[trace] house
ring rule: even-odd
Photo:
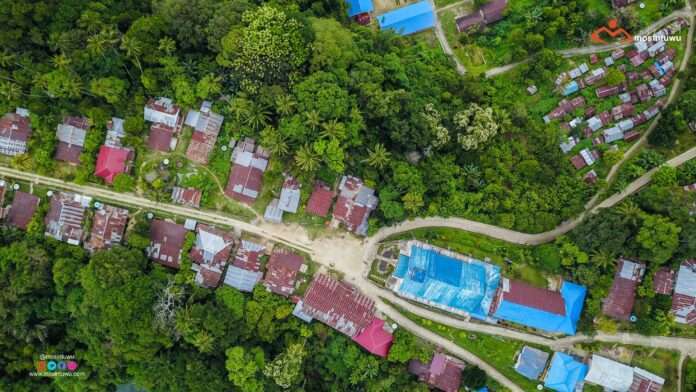
[[[173,132],[176,133],[181,125],[180,120],[180,108],[172,102],[171,98],[161,97],[150,99],[144,108],[144,119],[149,122],[162,124],[174,130]]]
[[[261,257],[264,253],[265,249],[263,245],[246,240],[242,240],[231,265],[228,266],[224,279],[224,283],[241,291],[247,292],[251,292],[256,284],[261,280],[263,274],[261,271]]]
[[[600,117],[596,116],[592,117],[587,120],[588,129],[589,127],[593,132],[598,130],[602,128],[604,124]]]
[[[598,177],[595,171],[593,170],[588,171],[583,177],[583,180],[588,184],[592,185],[596,183],[598,179]]]
[[[661,40],[656,42],[648,48],[648,53],[650,57],[654,57],[659,53],[661,53],[665,51],[666,47],[666,42]]]
[[[645,370],[636,367],[632,367],[598,355],[593,354],[589,364],[589,370],[585,378],[585,382],[591,383],[604,388],[606,390],[625,392],[660,392],[664,383],[664,379]]]
[[[381,30],[391,30],[400,35],[408,35],[432,28],[435,24],[435,14],[431,3],[424,0],[385,13],[376,17]]]
[[[613,65],[614,63],[614,59],[611,57],[606,57],[604,60],[604,62],[605,66],[609,67]]]
[[[587,165],[586,164],[584,160],[580,154],[578,154],[570,158],[571,164],[578,170],[583,168]]]
[[[575,145],[577,144],[577,140],[574,136],[569,136],[566,141],[563,142],[559,145],[563,153],[566,154],[572,150]]]
[[[438,352],[434,354],[429,364],[425,364],[416,359],[409,361],[408,371],[418,377],[419,381],[423,382],[432,387],[445,392],[456,392],[460,390],[461,384],[461,373],[465,366],[465,364],[459,360]]]
[[[508,3],[508,0],[491,0],[482,6],[477,10],[468,15],[458,17],[455,21],[458,32],[463,32],[473,28],[482,28],[498,21],[504,17],[504,13]]]
[[[634,124],[632,120],[633,119],[627,119],[620,121],[617,125],[619,129],[623,132],[626,132],[634,128]]]
[[[676,54],[676,50],[673,48],[668,48],[656,58],[657,61],[661,63],[674,60],[674,58]]]
[[[94,214],[89,241],[85,243],[85,247],[89,252],[93,252],[111,248],[112,246],[121,244],[126,228],[129,213],[127,209],[106,205],[99,203],[95,203],[95,207],[98,205]]]
[[[0,154],[14,156],[26,153],[28,140],[31,135],[31,127],[28,109],[17,108],[15,113],[9,113],[0,118]]]
[[[625,142],[631,142],[640,138],[640,133],[636,131],[630,131],[625,133],[623,138]],[[636,123],[634,119],[634,123]]]
[[[125,121],[120,118],[113,117],[110,121],[107,122],[107,132],[105,142],[104,144],[107,146],[116,148],[123,147],[122,143],[122,139],[125,135],[125,131],[124,126]]]
[[[590,55],[590,64],[594,65],[595,64],[599,61],[599,59],[598,55],[593,53],[593,54]]]
[[[629,61],[631,62],[632,66],[636,68],[642,65],[646,60],[639,52],[632,52],[633,56],[629,57]]]
[[[535,95],[538,91],[538,89],[536,85],[531,85],[527,87],[527,91],[529,95]]]
[[[675,271],[670,268],[666,267],[660,267],[655,273],[653,279],[653,288],[655,293],[665,295],[671,295],[674,288],[675,282]]]
[[[16,191],[11,205],[5,219],[8,225],[24,230],[26,230],[28,225],[32,218],[38,206],[40,199],[34,195],[20,191]]]
[[[294,290],[298,272],[303,272],[307,269],[302,256],[296,254],[286,250],[276,250],[272,253],[266,268],[266,274],[263,283],[267,290],[280,295],[287,297],[292,294]]]
[[[175,149],[177,141],[175,137],[175,129],[163,123],[155,123],[150,127],[150,132],[147,139],[148,147],[153,150],[164,152],[169,152]]]
[[[653,79],[653,80],[649,82],[649,85],[652,90],[655,97],[660,97],[666,95],[666,88],[659,80],[655,79]]]
[[[570,128],[576,128],[580,125],[582,124],[583,120],[581,117],[577,117],[573,119],[568,123],[568,124]]]
[[[659,114],[660,110],[660,106],[659,108],[658,104],[647,109],[643,112],[643,114],[647,120],[649,120],[653,118]]]
[[[571,79],[575,79],[581,76],[587,72],[589,71],[589,67],[586,63],[582,63],[581,65],[568,71],[568,75]]]
[[[183,226],[172,222],[156,219],[152,221],[150,228],[150,238],[151,242],[147,249],[148,258],[164,266],[176,269],[180,269],[182,250],[188,230]]]
[[[64,118],[63,124],[58,125],[56,134],[58,142],[54,156],[56,160],[63,161],[73,165],[80,165],[80,155],[83,149],[87,132],[89,128],[89,123],[87,118],[77,117],[71,117],[69,116]]]
[[[45,226],[45,235],[60,241],[66,242],[72,245],[79,245],[83,239],[84,235],[83,225],[86,211],[92,201],[91,197],[65,192],[57,192],[52,195],[49,210],[44,220]]]
[[[612,0],[612,4],[614,8],[619,8],[627,6],[635,2],[637,0]]]
[[[634,114],[635,108],[632,103],[623,103],[612,108],[611,114],[616,122],[624,118],[630,117]]]
[[[567,96],[571,95],[576,92],[580,89],[578,84],[576,81],[572,81],[564,86],[562,93],[563,96]]]
[[[625,50],[621,48],[618,48],[611,52],[611,58],[614,60],[618,60],[624,57],[625,53]]]
[[[567,354],[559,352],[554,352],[549,368],[544,377],[544,386],[549,389],[559,392],[573,392],[581,389],[582,384],[588,372],[588,367],[584,364],[573,357]]]
[[[377,206],[378,200],[373,189],[365,186],[361,179],[351,176],[343,176],[339,186],[339,196],[333,211],[334,228],[342,223],[347,230],[360,235],[367,235],[368,219],[370,214]]]
[[[590,75],[586,76],[584,80],[586,85],[592,85],[602,80],[606,77],[606,69],[602,67],[592,70],[590,73]]]
[[[596,113],[596,107],[592,106],[587,108],[586,109],[583,116],[588,118],[594,116]]]
[[[653,95],[652,91],[648,85],[644,83],[639,85],[636,88],[636,92],[640,101],[645,102],[651,99]]]
[[[280,201],[278,198],[274,198],[269,203],[266,208],[264,214],[264,220],[268,221],[268,222],[280,224],[282,221],[284,211],[279,207]]]
[[[255,201],[261,191],[263,175],[268,165],[268,155],[261,147],[256,147],[253,139],[247,138],[238,143],[234,149],[232,155],[233,164],[225,191],[226,195],[236,200],[250,205]]]
[[[516,372],[531,380],[537,380],[541,375],[545,369],[549,358],[549,354],[541,350],[527,346],[524,346],[517,357],[514,367]]]
[[[134,156],[133,150],[128,148],[107,146],[103,144],[100,148],[97,159],[95,170],[95,175],[103,179],[108,184],[112,184],[117,175],[129,172],[131,167]]]
[[[318,181],[314,185],[313,191],[308,201],[305,211],[306,213],[318,216],[325,217],[329,212],[335,194],[328,185]]]
[[[619,93],[619,86],[603,86],[598,88],[595,90],[597,98],[605,98],[616,95]]]
[[[235,243],[234,236],[231,234],[207,225],[199,224],[196,228],[196,240],[190,252],[191,261],[193,262],[192,269],[196,271],[195,281],[201,286],[209,288],[213,288],[217,287],[221,279]]]
[[[556,291],[535,287],[520,281],[503,278],[491,308],[491,315],[497,319],[516,323],[550,333],[561,333],[574,336],[577,323],[581,314],[586,293],[585,287],[567,281],[563,281],[560,291]]]
[[[186,117],[185,124],[193,128],[193,132],[191,138],[186,154],[187,158],[199,164],[207,164],[211,153],[214,147],[224,119],[222,115],[212,112],[212,102],[205,101],[201,104],[200,111],[190,110]],[[366,1],[371,5],[371,0]]]
[[[687,192],[691,192],[696,191],[696,183],[688,185],[687,185],[683,187],[683,190]]]
[[[616,127],[609,128],[603,131],[604,142],[607,143],[611,143],[619,140],[623,140],[623,136],[624,134],[623,132],[619,127],[615,126]]]
[[[369,15],[374,9],[373,5],[372,0],[346,0],[348,16],[351,18],[358,18],[364,15],[366,15],[369,21]]]
[[[635,294],[636,288],[641,281],[645,270],[646,265],[621,258],[619,262],[612,286],[609,292],[608,297],[603,300],[602,313],[616,319],[629,321],[635,300]]]
[[[677,278],[674,291],[672,306],[672,311],[675,316],[675,321],[683,324],[696,325],[696,260],[687,260],[682,263],[677,274]]]
[[[172,189],[171,198],[174,203],[194,208],[200,208],[200,204],[202,196],[202,191],[195,188],[174,186]]]
[[[278,208],[285,212],[296,213],[299,206],[300,198],[300,185],[295,178],[291,176],[287,176],[284,181],[281,191]]]
[[[383,321],[375,317],[374,301],[362,293],[355,287],[345,282],[336,280],[325,274],[318,274],[311,282],[304,296],[296,305],[293,314],[307,322],[315,319],[344,334],[370,352],[381,357],[386,357],[392,344],[393,338],[391,332],[386,329]]]
[[[588,148],[581,150],[579,154],[571,158],[571,162],[576,169],[580,169],[584,167],[594,165],[595,161],[599,159],[599,154],[595,151],[590,151]]]

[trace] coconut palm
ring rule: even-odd
[[[141,73],[143,72],[141,64],[139,58],[142,54],[143,49],[141,43],[137,41],[137,40],[126,35],[121,38],[121,43],[120,48],[125,51],[127,57],[131,58],[134,63]]]
[[[267,149],[272,154],[277,157],[284,156],[288,151],[288,145],[285,136],[278,132],[276,128],[270,127],[266,127],[261,133],[261,145]]]
[[[605,271],[615,264],[615,256],[612,252],[602,249],[601,250],[597,250],[593,252],[590,256],[592,261],[596,267],[601,269]]]
[[[270,113],[267,108],[264,107],[257,104],[251,104],[248,109],[246,116],[244,119],[244,123],[248,126],[255,130],[257,130],[267,125],[269,121]]]
[[[384,145],[378,142],[373,149],[368,149],[368,157],[364,161],[370,166],[378,169],[382,169],[386,166],[390,159],[391,153],[387,151]]]
[[[176,43],[172,38],[168,37],[165,37],[159,40],[158,49],[165,53],[166,55],[170,55],[175,52],[176,48]]]
[[[307,144],[305,144],[297,151],[294,158],[297,166],[301,171],[308,173],[314,172],[318,168],[319,162],[319,158],[314,152],[311,146]]]
[[[62,53],[57,55],[56,55],[52,57],[52,62],[55,68],[60,69],[66,69],[71,63],[71,61],[69,57]]]
[[[291,95],[282,95],[277,98],[275,104],[276,102],[276,112],[282,116],[288,116],[292,114],[296,105],[295,101]]]
[[[22,93],[21,87],[17,84],[9,81],[0,82],[0,96],[4,98],[6,101],[11,102],[17,101],[21,97]]]
[[[617,210],[622,217],[624,218],[625,222],[634,227],[636,227],[642,222],[642,218],[644,214],[638,205],[631,201],[627,201],[618,206]]]
[[[344,124],[335,119],[333,119],[328,122],[321,125],[323,129],[321,133],[321,137],[332,138],[336,139],[341,140],[345,138],[346,130]]]
[[[15,58],[16,58],[15,54],[14,54],[7,50],[3,50],[0,54],[0,67],[4,68],[8,68],[9,66],[15,62]]]
[[[321,124],[321,120],[320,116],[318,112],[314,110],[310,110],[310,111],[304,113],[305,117],[305,125],[306,125],[313,131],[317,129],[320,125]]]

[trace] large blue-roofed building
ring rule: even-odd
[[[424,0],[386,13],[381,15],[377,18],[381,29],[390,29],[401,35],[408,35],[428,29],[433,27],[435,23],[435,15],[432,6],[429,2]]]
[[[409,241],[402,244],[399,260],[394,272],[388,281],[388,287],[397,294],[403,297],[447,311],[462,315],[469,315],[484,320],[488,319],[488,315],[500,281],[500,268],[496,266],[423,243],[416,241]]]
[[[553,356],[550,367],[544,379],[544,386],[558,392],[575,392],[578,384],[583,382],[588,372],[588,366],[574,359],[573,357],[563,353],[557,352]]]
[[[504,279],[495,301],[492,312],[494,318],[512,322],[550,333],[560,333],[570,335],[575,335],[576,327],[582,310],[586,293],[585,287],[567,281],[563,281],[560,292],[534,287],[519,281]]]
[[[372,0],[346,0],[348,8],[348,16],[353,17],[364,13],[368,13],[373,11],[373,5]]]

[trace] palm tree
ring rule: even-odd
[[[631,201],[627,201],[618,206],[617,210],[622,217],[624,218],[625,222],[634,227],[636,227],[642,222],[643,212],[638,205]]]
[[[176,43],[172,38],[168,37],[165,37],[159,40],[159,42],[158,49],[165,53],[167,55],[171,55],[176,49]]]
[[[16,55],[7,50],[3,50],[0,54],[0,67],[3,68],[8,68],[15,60]]]
[[[284,156],[288,151],[288,145],[285,136],[280,133],[274,128],[269,126],[264,129],[261,133],[261,145],[263,146],[275,156],[277,157]]]
[[[318,112],[314,110],[309,110],[311,111],[305,112],[305,124],[313,131],[317,129],[321,123],[321,118]]]
[[[261,106],[257,104],[251,104],[244,120],[244,124],[255,130],[257,130],[267,125],[269,121],[270,113],[266,108]]]
[[[379,169],[383,169],[389,161],[391,153],[387,151],[383,144],[377,143],[373,149],[368,149],[368,157],[364,161],[370,166]]]
[[[6,101],[11,102],[17,101],[21,97],[22,93],[21,87],[17,84],[9,81],[5,81],[0,83],[0,96],[4,98]]]
[[[614,265],[615,260],[615,256],[612,252],[602,249],[601,250],[597,250],[592,253],[590,257],[592,261],[596,267],[601,269],[601,270],[605,271]]]
[[[304,172],[309,173],[314,172],[318,168],[319,162],[319,158],[314,152],[311,146],[307,144],[305,144],[296,152],[295,157],[295,162],[299,169]]]
[[[134,39],[126,35],[121,38],[121,43],[120,48],[125,51],[127,57],[131,58],[135,64],[142,74],[143,70],[139,58],[142,53],[143,49],[141,43]]]
[[[52,58],[52,62],[54,66],[58,69],[66,69],[71,63],[71,59],[64,54],[62,53],[58,55],[57,55]]]
[[[281,95],[276,100],[276,112],[282,116],[287,116],[292,114],[296,105],[295,101],[291,95]]]
[[[329,122],[322,124],[323,131],[321,133],[321,137],[332,138],[339,140],[345,139],[345,132],[346,134],[345,126],[342,122],[338,122],[335,118],[329,121]]]

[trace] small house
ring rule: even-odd
[[[300,184],[295,178],[291,176],[287,176],[285,179],[282,187],[278,205],[279,209],[285,212],[296,213],[299,206],[300,198]]]
[[[264,218],[267,222],[281,224],[282,222],[284,212],[279,206],[281,201],[277,198],[273,198],[269,203],[266,208],[264,212]]]
[[[559,144],[560,148],[564,154],[566,154],[570,152],[577,143],[577,139],[573,136],[569,136],[566,141],[565,141]]]
[[[20,191],[16,191],[11,205],[5,219],[6,223],[11,226],[19,229],[26,230],[28,225],[32,218],[39,204],[40,200],[37,196]]]
[[[666,267],[660,267],[655,273],[653,279],[653,288],[655,293],[665,295],[671,295],[673,291],[675,283],[675,277],[676,275],[674,270],[670,268]]]
[[[27,144],[31,134],[31,127],[28,109],[17,108],[16,112],[5,114],[0,120],[0,154],[11,156],[23,154],[27,152]]]
[[[415,359],[410,361],[408,368],[409,373],[416,375],[420,381],[438,390],[446,392],[456,392],[460,390],[461,384],[461,373],[465,366],[463,362],[459,360],[441,353],[435,353],[429,364],[425,364]]]
[[[686,260],[681,264],[678,272],[673,296],[672,307],[672,311],[675,317],[675,321],[682,324],[696,325],[696,260]]]
[[[263,175],[268,165],[268,154],[260,147],[256,147],[253,139],[247,138],[238,143],[234,149],[232,155],[233,164],[225,191],[226,195],[236,200],[250,205],[255,201],[261,191]]]
[[[86,210],[89,206],[91,202],[91,197],[65,192],[56,192],[51,197],[49,210],[44,220],[45,226],[45,235],[60,241],[66,242],[72,245],[78,245],[82,242],[84,235],[84,231],[83,227]]]
[[[121,243],[124,237],[129,213],[127,209],[106,205],[100,203],[94,214],[89,241],[85,243],[85,247],[89,252],[93,252],[110,248]],[[95,202],[95,207],[98,205]]]
[[[224,279],[224,283],[241,291],[247,292],[251,292],[256,284],[260,281],[263,275],[261,271],[261,258],[265,251],[265,246],[248,240],[242,240],[239,248],[237,251],[232,264],[228,266]]]
[[[224,119],[222,115],[212,112],[212,103],[208,101],[205,101],[201,104],[200,111],[190,110],[186,117],[185,124],[193,128],[193,132],[186,153],[187,158],[199,164],[207,164],[211,153],[214,147]],[[371,5],[371,0],[366,0]]]
[[[549,368],[544,377],[544,386],[549,389],[559,392],[570,392],[578,390],[578,387],[581,386],[588,372],[588,367],[583,363],[572,356],[559,352],[554,352]]]
[[[435,13],[430,2],[423,0],[382,14],[376,17],[381,30],[390,30],[400,35],[410,35],[434,27],[435,23]]]
[[[266,267],[266,274],[263,281],[264,286],[270,291],[276,294],[288,297],[294,292],[297,274],[307,268],[301,255],[285,250],[275,250],[272,254]]]
[[[518,355],[514,367],[515,371],[525,377],[531,380],[537,380],[542,374],[546,367],[549,357],[548,353],[538,349],[527,346],[524,346]]]
[[[216,288],[219,284],[235,243],[234,237],[232,234],[204,224],[199,224],[196,228],[196,240],[190,252],[190,258],[193,263],[192,268],[196,273],[195,280],[199,285],[209,288]]]
[[[83,149],[87,132],[89,128],[89,122],[87,118],[79,117],[65,117],[63,123],[58,125],[56,135],[58,142],[55,154],[55,159],[61,161],[74,165],[80,165],[80,155]]]
[[[620,259],[617,268],[613,283],[608,295],[603,301],[602,312],[606,315],[616,319],[629,321],[635,300],[635,291],[645,272],[645,265],[640,263],[625,259]]]
[[[369,215],[377,206],[378,200],[373,189],[365,186],[361,179],[351,176],[343,176],[339,186],[339,196],[333,211],[333,222],[334,228],[343,223],[347,230],[363,236],[367,234],[368,222]]]
[[[619,127],[615,126],[607,129],[603,131],[604,142],[607,143],[611,143],[623,139],[623,132]]]
[[[202,196],[202,191],[195,188],[174,186],[171,194],[172,202],[188,207],[195,208],[200,208],[200,204]]]
[[[318,181],[314,185],[313,191],[308,201],[305,212],[309,214],[323,217],[327,216],[331,207],[335,194],[328,185]]]
[[[147,254],[150,259],[164,266],[176,269],[180,269],[182,250],[188,230],[182,225],[160,219],[156,219],[152,221],[150,229],[150,244],[147,249]]]
[[[663,378],[637,367],[632,367],[610,359],[594,354],[589,362],[589,369],[584,381],[602,387],[606,390],[615,391],[659,392],[660,392],[665,382]]]

